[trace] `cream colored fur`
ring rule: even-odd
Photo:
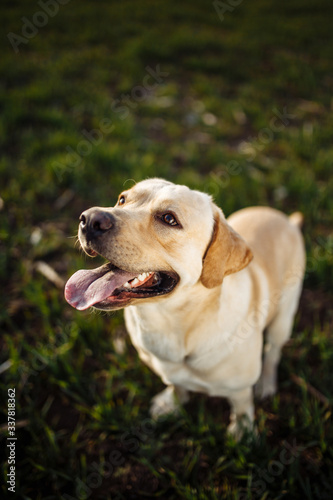
[[[305,263],[304,245],[299,225],[300,218],[287,216],[269,207],[246,208],[235,213],[226,220],[222,212],[206,194],[158,179],[150,179],[137,184],[125,193],[126,203],[111,210],[120,222],[121,230],[105,242],[105,256],[122,269],[142,271],[170,270],[176,272],[180,278],[179,284],[169,295],[132,302],[125,310],[125,318],[128,331],[141,359],[163,380],[168,388],[153,399],[151,413],[154,417],[177,410],[180,404],[188,400],[188,391],[201,392],[211,396],[227,397],[231,405],[231,422],[228,429],[239,437],[241,425],[252,426],[254,416],[253,389],[255,385],[259,396],[264,397],[276,393],[277,368],[283,345],[290,337],[301,290]],[[175,213],[182,227],[168,227],[155,221],[157,215],[170,211]],[[267,329],[267,342],[263,361],[263,331]]]

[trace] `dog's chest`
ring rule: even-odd
[[[202,392],[212,395],[221,395],[228,396],[230,390],[237,390],[243,388],[249,377],[253,378],[253,373],[260,364],[258,359],[256,363],[252,363],[260,354],[260,335],[255,335],[234,348],[234,352],[229,349],[224,337],[216,338],[213,330],[206,329],[204,339],[188,352],[189,346],[185,346],[185,336],[183,331],[175,329],[175,324],[167,326],[174,328],[162,331],[158,322],[145,321],[128,308],[125,315],[127,328],[133,344],[138,351],[141,358],[151,369],[160,376],[165,384],[171,384],[180,386],[188,390]]]
[[[168,325],[167,321],[161,328],[161,323],[158,319],[150,318],[146,320],[138,317],[131,308],[128,308],[125,313],[126,326],[131,338],[132,342],[139,352],[143,351],[148,354],[152,355],[161,360],[173,363],[181,363],[186,354],[185,352],[184,337],[181,332],[177,330],[174,325]]]

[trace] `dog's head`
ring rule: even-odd
[[[226,222],[222,212],[212,201],[208,195],[161,179],[151,179],[141,182],[120,194],[117,204],[112,208],[92,207],[80,215],[79,239],[83,249],[90,256],[102,255],[109,262],[94,270],[81,270],[74,274],[66,284],[65,293],[66,300],[74,307],[82,311],[91,306],[107,310],[118,309],[144,301],[161,300],[185,287],[191,287],[200,281],[206,288],[212,288],[221,284],[224,276],[240,270],[250,262],[252,255],[245,242]]]

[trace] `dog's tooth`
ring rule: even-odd
[[[141,282],[142,282],[154,275],[154,272],[146,272],[139,274],[137,277],[130,281],[130,283],[128,282],[124,285],[123,286],[127,288],[130,288],[135,286]]]
[[[131,288],[131,286],[129,282],[126,282],[123,286],[124,288],[129,289]]]

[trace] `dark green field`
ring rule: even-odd
[[[3,0],[1,5],[0,114],[0,221],[1,439],[2,467],[1,498],[40,499],[239,499],[332,499],[333,482],[333,440],[332,417],[333,387],[332,293],[333,277],[333,30],[333,3],[328,0],[228,0],[224,3],[193,0],[162,2],[151,1],[63,0]],[[156,175],[212,194],[226,214],[250,205],[270,205],[289,213],[299,209],[304,213],[307,267],[303,293],[292,339],[286,345],[279,372],[279,393],[272,399],[255,403],[260,438],[246,437],[238,444],[226,434],[229,412],[227,401],[195,394],[180,416],[155,423],[149,419],[149,401],[164,385],[140,361],[127,336],[122,313],[75,312],[64,300],[63,284],[76,269],[98,265],[80,252],[75,239],[79,214],[91,205],[113,206],[119,192],[134,182]],[[15,389],[15,493],[8,491],[9,455],[7,422],[8,389]]]

